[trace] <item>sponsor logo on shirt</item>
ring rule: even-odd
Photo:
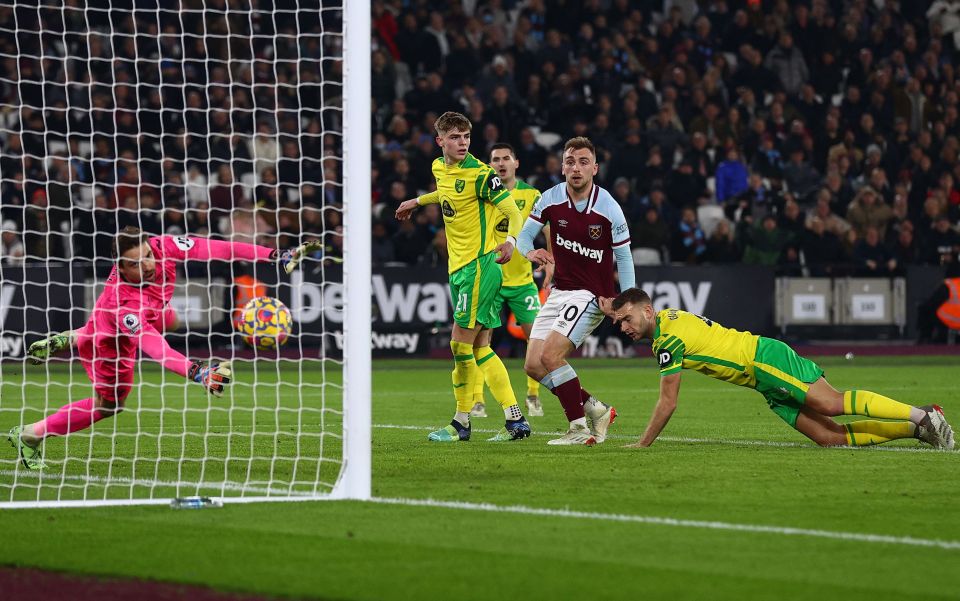
[[[594,240],[599,240],[601,236],[602,232],[602,225],[588,225],[588,231],[589,237]]]
[[[496,226],[496,231],[502,233],[508,233],[509,221],[507,218],[503,218]]]
[[[455,218],[456,212],[451,204],[448,199],[443,199],[441,205],[441,210],[444,217],[449,218]]]
[[[661,368],[668,366],[672,363],[673,358],[671,352],[667,351],[660,351],[658,357],[658,363]]]
[[[136,314],[132,313],[125,314],[122,319],[122,322],[124,326],[131,334],[135,334],[140,328],[140,322],[139,318]]]
[[[589,259],[594,260],[598,263],[601,263],[604,255],[604,250],[586,247],[577,242],[565,239],[558,232],[555,237],[555,244]]]
[[[498,176],[494,175],[488,179],[488,185],[491,190],[495,192],[500,192],[503,188],[502,182]]]

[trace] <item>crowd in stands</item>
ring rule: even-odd
[[[954,66],[960,42],[960,2],[888,0],[463,0],[377,0],[373,1],[372,97],[373,256],[375,264],[444,265],[447,256],[442,217],[435,205],[419,210],[414,220],[398,223],[391,217],[396,204],[433,188],[430,164],[438,155],[432,121],[445,110],[463,111],[473,122],[472,152],[485,161],[491,144],[509,141],[520,159],[519,177],[542,190],[562,181],[558,151],[567,137],[587,134],[599,148],[600,181],[621,204],[631,224],[635,258],[641,263],[745,263],[771,265],[790,274],[896,274],[912,263],[939,264],[960,250],[960,83]],[[342,247],[341,127],[339,43],[340,14],[332,10],[258,10],[260,2],[238,9],[233,3],[181,1],[184,11],[100,11],[71,0],[62,8],[0,10],[0,71],[16,77],[0,77],[0,259],[108,257],[111,233],[131,222],[149,231],[230,237],[286,246],[304,237],[325,236],[324,258],[336,260]],[[189,36],[200,20],[207,37]]]
[[[430,163],[438,154],[431,123],[444,109],[464,112],[473,122],[472,153],[484,160],[492,143],[513,143],[520,161],[519,176],[542,190],[561,181],[558,152],[567,137],[586,134],[599,146],[600,181],[620,202],[632,226],[633,251],[639,263],[745,263],[777,266],[783,273],[891,275],[915,263],[939,264],[960,251],[960,113],[960,83],[954,66],[960,37],[960,2],[938,0],[934,3],[854,0],[765,1],[494,0],[461,3],[377,0],[373,3],[375,38],[373,60],[375,261],[443,263],[445,246],[440,214],[424,209],[412,223],[396,224],[389,218],[396,203],[432,188]]]
[[[7,264],[25,261],[109,258],[113,233],[130,224],[152,233],[204,235],[288,247],[303,239],[324,236],[332,259],[342,246],[341,131],[342,60],[341,12],[322,7],[321,0],[299,2],[300,11],[289,10],[283,3],[183,0],[160,10],[124,3],[111,8],[70,0],[63,3],[0,5],[0,195],[0,260]]]

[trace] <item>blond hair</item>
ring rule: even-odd
[[[449,132],[455,130],[464,131],[468,132],[472,130],[472,125],[469,119],[461,113],[449,111],[444,113],[436,120],[434,125],[438,136],[443,136]]]

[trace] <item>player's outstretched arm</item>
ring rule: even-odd
[[[668,422],[676,408],[681,378],[680,372],[661,377],[660,384],[660,395],[653,413],[643,434],[636,443],[624,445],[628,448],[641,448],[651,446]]]
[[[322,242],[318,240],[308,241],[296,247],[282,251],[263,246],[248,243],[213,240],[201,237],[165,236],[163,239],[164,249],[172,258],[180,260],[219,260],[232,261],[236,260],[258,262],[276,261],[287,274],[291,274],[307,255],[323,248]]]
[[[395,217],[400,221],[404,221],[410,218],[413,212],[417,207],[429,204],[439,204],[439,193],[434,191],[412,199],[407,200],[400,204],[395,212]]]
[[[33,365],[37,365],[43,363],[53,355],[76,344],[77,338],[77,334],[75,330],[69,330],[60,333],[51,335],[44,339],[33,342],[29,347],[27,351],[27,357]]]
[[[208,366],[198,361],[193,362],[171,347],[159,332],[151,326],[144,325],[140,334],[140,347],[146,355],[158,362],[165,368],[179,375],[202,385],[212,394],[216,396],[221,396],[226,385],[230,384],[232,377],[231,363],[227,361],[218,363],[212,361]]]
[[[231,361],[216,362],[212,361],[209,365],[205,365],[201,362],[194,362],[188,372],[188,378],[195,382],[199,383],[207,389],[209,393],[215,396],[222,396],[226,385],[230,384],[232,380]]]
[[[278,263],[288,275],[292,273],[307,255],[313,252],[323,249],[323,243],[319,240],[309,241],[291,249],[280,252],[278,256]]]

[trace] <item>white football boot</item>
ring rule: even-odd
[[[552,439],[547,442],[548,445],[577,445],[592,446],[598,442],[595,437],[587,427],[579,425],[571,424],[569,430],[561,438]]]
[[[481,402],[476,402],[473,406],[470,412],[470,417],[480,417],[484,418],[488,416],[485,409],[485,403]]]
[[[525,402],[528,416],[533,416],[535,417],[544,416],[543,409],[539,397],[535,395],[528,395]]]
[[[938,449],[951,450],[954,448],[954,435],[951,427],[945,418],[941,407],[937,405],[927,405],[919,408],[926,412],[926,416],[921,420],[917,430],[917,436],[921,441],[925,442]]]
[[[584,403],[584,409],[589,430],[595,438],[597,445],[604,442],[610,425],[612,425],[617,417],[617,413],[614,407],[605,404],[590,396],[588,400]]]

